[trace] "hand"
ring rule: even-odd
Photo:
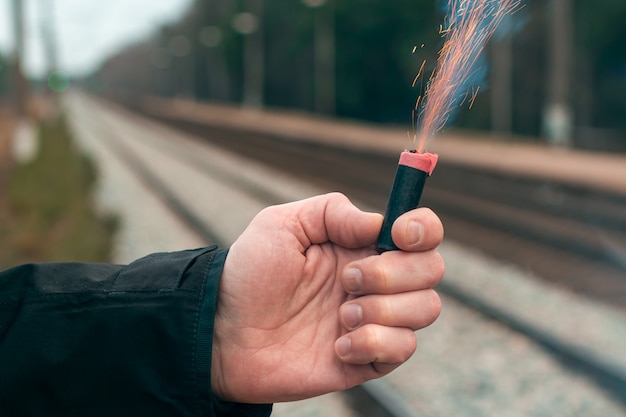
[[[223,399],[237,402],[264,403],[296,400],[346,389],[390,372],[408,359],[416,349],[415,330],[428,326],[438,318],[441,306],[439,297],[432,289],[442,277],[444,269],[442,258],[434,249],[443,239],[443,230],[440,220],[428,209],[420,208],[402,216],[394,223],[392,234],[395,244],[403,250],[377,254],[374,246],[382,224],[382,215],[359,211],[343,195],[335,193],[268,208],[259,213],[233,245],[227,257],[220,286],[214,332],[213,359],[211,382],[213,392]]]

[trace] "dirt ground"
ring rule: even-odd
[[[7,109],[0,108],[0,157],[4,157],[8,142],[9,133],[13,126],[13,117],[12,112]]]
[[[10,211],[8,205],[7,188],[12,165],[11,150],[11,138],[14,127],[15,119],[12,113],[6,109],[0,107],[0,236],[5,236],[11,221]],[[0,239],[0,251],[5,252],[7,243],[4,239]]]
[[[11,139],[16,125],[17,119],[13,110],[7,105],[3,106],[0,102],[0,203],[4,203],[4,199],[6,195],[6,187],[8,176],[12,166],[11,145]],[[55,110],[56,108],[55,104],[49,97],[43,96],[32,96],[28,109],[28,116],[34,120],[41,120],[52,117],[56,114]]]
[[[14,126],[14,116],[10,111],[0,107],[0,199],[4,198],[5,191],[5,187],[8,175],[11,165],[11,137]]]

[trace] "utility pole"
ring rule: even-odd
[[[12,4],[13,10],[14,38],[14,50],[12,66],[13,66],[13,93],[15,109],[19,117],[27,116],[28,88],[27,81],[23,71],[22,65],[24,54],[24,17],[23,4],[22,0],[13,0]]]
[[[264,0],[247,0],[247,11],[235,15],[233,22],[233,28],[244,37],[243,66],[243,105],[252,108],[262,108],[264,104],[264,95],[265,63],[263,18]]]
[[[569,147],[572,143],[573,129],[573,119],[569,93],[571,86],[571,69],[573,33],[572,5],[571,0],[552,0],[552,14],[551,33],[548,57],[549,57],[548,80],[548,102],[544,110],[543,131],[550,144]]]
[[[246,55],[249,59],[245,69],[247,86],[246,91],[246,95],[244,98],[244,103],[249,106],[259,108],[263,107],[264,103],[265,58],[263,17],[264,11],[264,0],[248,0],[248,7],[251,13],[257,17],[257,29],[246,38]]]
[[[314,13],[314,80],[315,102],[315,110],[319,113],[330,115],[334,115],[336,111],[335,86],[335,12],[331,0],[303,0],[303,3],[308,7],[312,8]]]
[[[57,55],[56,38],[55,13],[55,0],[40,0],[41,18],[41,30],[42,42],[44,46],[44,50],[46,62],[46,71],[48,76],[50,75],[58,69]]]

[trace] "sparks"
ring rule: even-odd
[[[480,86],[477,86],[475,90],[472,95],[469,106],[469,107],[471,110],[473,106],[479,92],[480,88]]]
[[[418,130],[418,152],[423,152],[429,139],[443,129],[453,110],[461,101],[461,106],[469,97],[469,108],[473,106],[480,88],[472,87],[470,95],[467,85],[479,56],[505,15],[513,13],[522,7],[521,0],[449,0],[448,7],[449,13],[438,31],[444,38],[444,44],[439,54],[437,66],[428,80],[424,94],[417,99],[416,106],[421,103],[421,107],[417,113],[413,112],[413,124]],[[423,62],[417,76],[413,82],[413,87],[422,73],[425,62]]]
[[[413,88],[421,76],[425,66],[426,62],[426,60],[424,60],[418,72],[413,81],[412,86]]]

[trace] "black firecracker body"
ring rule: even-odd
[[[391,193],[389,198],[382,228],[377,243],[377,248],[379,252],[394,250],[398,250],[391,237],[391,230],[394,221],[403,214],[418,207],[424,186],[429,173],[404,165],[398,165]]]

